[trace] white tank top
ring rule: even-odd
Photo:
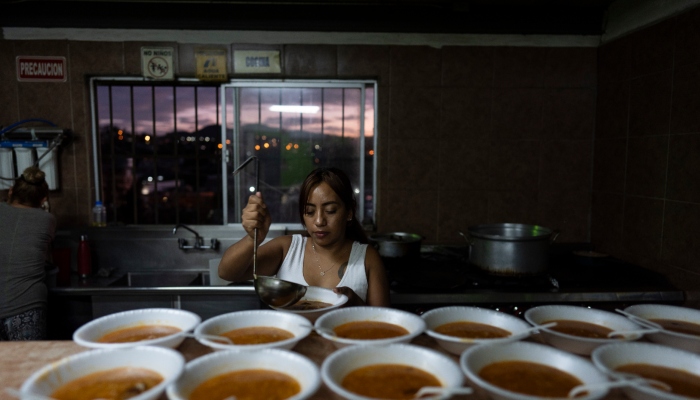
[[[364,302],[366,299],[368,286],[364,263],[367,245],[357,242],[353,242],[347,268],[344,275],[338,284],[338,287],[345,286],[351,288]],[[305,245],[308,238],[299,234],[293,234],[291,244],[289,250],[278,271],[276,276],[281,279],[302,284],[308,286],[303,274],[304,254]]]

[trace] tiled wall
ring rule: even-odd
[[[598,58],[598,96],[594,154],[591,239],[601,250],[663,272],[681,288],[691,291],[700,291],[700,10],[696,9],[601,46]]]
[[[457,232],[475,224],[495,222],[533,223],[560,230],[559,242],[588,242],[595,116],[597,48],[497,47],[450,47],[343,45],[279,45],[283,55],[283,76],[290,78],[378,78],[379,160],[377,229],[382,232],[403,231],[423,234],[426,243],[465,243]],[[180,76],[194,76],[194,46],[163,43],[59,41],[0,41],[0,127],[28,118],[45,118],[74,131],[77,139],[61,152],[60,191],[52,194],[52,209],[59,219],[59,229],[86,225],[93,196],[88,78],[97,75],[140,75],[140,46],[166,45],[176,47]],[[16,55],[41,55],[66,56],[71,74],[67,83],[17,83],[14,62]]]

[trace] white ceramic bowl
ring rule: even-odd
[[[409,344],[400,344],[396,343],[383,346],[352,346],[337,350],[325,359],[321,367],[321,376],[325,384],[334,392],[346,399],[355,400],[367,400],[368,398],[349,391],[340,385],[347,374],[359,368],[377,364],[402,364],[418,368],[435,376],[444,388],[454,388],[463,386],[464,377],[457,363],[450,358],[436,351],[426,348]]]
[[[328,312],[339,308],[347,303],[348,299],[347,295],[334,293],[332,290],[315,286],[309,286],[304,296],[300,301],[308,300],[309,301],[318,301],[331,304],[331,306],[325,308],[312,310],[296,310],[285,308],[276,307],[272,306],[272,308],[280,311],[287,312],[303,316],[313,323],[322,315]]]
[[[644,328],[621,315],[612,312],[577,306],[553,305],[545,305],[532,308],[525,312],[524,317],[533,326],[541,325],[548,321],[557,320],[572,320],[596,324],[617,331],[637,332],[623,336],[611,338],[589,338],[562,333],[549,328],[540,329],[542,339],[547,343],[555,347],[574,353],[584,355],[590,355],[593,350],[599,346],[611,343],[636,340],[642,337],[643,333],[638,332]]]
[[[648,320],[656,318],[678,320],[690,322],[696,324],[700,324],[700,310],[677,306],[654,304],[640,304],[627,307],[623,311]],[[647,334],[646,337],[650,340],[657,343],[696,353],[700,353],[700,336],[691,335],[672,331],[665,329],[660,332]]]
[[[291,349],[301,340],[310,334],[313,328],[311,324],[306,318],[290,313],[281,313],[274,310],[263,309],[232,312],[213,317],[203,322],[196,328],[194,333],[197,340],[201,343],[215,350],[257,350],[269,348]],[[290,332],[295,336],[289,339],[267,343],[243,345],[230,344],[209,340],[201,335],[218,335],[235,329],[251,327],[264,327],[279,328]]]
[[[678,369],[697,375],[700,381],[700,355],[653,343],[635,342],[633,343],[623,343],[611,344],[599,347],[592,353],[591,358],[594,364],[602,371],[608,374],[615,379],[622,379],[614,369],[626,364],[637,363],[656,365],[669,368]],[[689,398],[674,394],[648,386],[630,386],[621,388],[629,398],[636,400],[653,400],[657,399],[670,400],[680,400]]]
[[[299,354],[285,350],[269,348],[253,352],[245,351],[218,351],[199,357],[188,363],[179,379],[167,388],[167,395],[170,400],[187,400],[194,389],[207,380],[219,375],[235,371],[251,369],[261,369],[277,371],[288,375],[297,380],[301,387],[301,392],[287,400],[297,400],[306,399],[316,393],[321,383],[319,368],[311,360]]]
[[[500,312],[484,308],[465,306],[451,306],[447,307],[437,308],[420,315],[426,323],[426,334],[434,338],[440,346],[451,353],[459,355],[467,348],[475,344],[496,343],[505,343],[524,339],[530,335],[532,327],[522,319]],[[473,322],[501,328],[510,332],[510,336],[490,339],[477,339],[461,338],[443,334],[433,331],[439,326],[454,322]]]
[[[92,348],[120,348],[149,345],[175,348],[180,345],[185,338],[184,333],[190,332],[201,322],[201,318],[196,314],[185,310],[162,308],[147,308],[120,312],[101,317],[83,325],[73,333],[73,340],[79,345]],[[101,343],[96,341],[106,334],[119,329],[134,327],[141,325],[165,325],[177,327],[181,332],[155,339],[124,343]]]
[[[336,347],[340,348],[352,345],[385,345],[393,343],[407,343],[417,336],[424,332],[426,326],[424,321],[421,317],[406,311],[385,307],[362,306],[337,309],[327,313],[317,319],[314,326],[319,334],[323,337],[333,342]],[[405,335],[390,338],[369,340],[353,339],[338,337],[332,334],[334,328],[342,324],[355,321],[373,321],[384,322],[401,326],[406,329],[409,333]]]
[[[580,356],[576,355],[542,344],[520,341],[516,342],[473,346],[464,351],[460,357],[460,367],[469,380],[489,394],[493,399],[502,400],[533,400],[541,398],[507,390],[483,380],[478,373],[486,366],[496,362],[511,361],[519,361],[532,362],[549,366],[570,374],[576,377],[585,384],[596,384],[608,381],[606,375],[599,370],[589,361]],[[608,392],[607,388],[591,389],[586,395],[576,398],[589,400],[603,398]]]
[[[166,388],[180,376],[185,366],[185,359],[180,353],[169,348],[150,346],[138,346],[138,347],[107,349],[98,349],[87,351],[70,356],[49,364],[35,372],[23,383],[20,390],[30,398],[29,394],[49,396],[64,384],[87,375],[100,371],[123,367],[132,367],[145,368],[157,372],[164,378],[162,382],[148,390],[130,399],[133,400],[146,400],[159,398]]]

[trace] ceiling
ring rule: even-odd
[[[310,0],[301,1],[287,0],[265,1],[123,0],[119,1],[97,0],[6,0],[0,8],[0,27],[36,27],[224,30],[346,32],[441,33],[508,34],[589,35],[601,35],[604,31],[607,9],[614,0],[467,0],[460,1],[438,0],[344,0],[332,1]]]

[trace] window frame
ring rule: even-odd
[[[376,219],[378,163],[378,84],[376,80],[343,80],[339,79],[327,80],[299,79],[232,79],[219,84],[220,105],[221,141],[225,150],[221,156],[222,190],[222,223],[208,226],[236,227],[240,224],[239,217],[233,222],[229,222],[227,168],[234,169],[243,162],[234,146],[238,144],[240,129],[240,117],[238,113],[240,102],[238,90],[245,88],[341,88],[360,89],[360,150],[359,159],[360,169],[359,173],[358,216],[364,216],[365,178],[365,148],[366,144],[365,113],[367,107],[365,91],[371,86],[373,93],[373,127],[372,146],[374,150],[372,169],[372,192],[373,190],[372,207]],[[90,94],[90,108],[92,127],[93,179],[95,194],[95,201],[102,201],[101,187],[102,179],[100,161],[102,157],[99,142],[99,123],[97,119],[96,98],[97,83],[106,81],[113,82],[136,83],[153,82],[153,80],[142,77],[92,77],[89,82]],[[203,82],[193,78],[178,78],[171,81],[161,83],[171,83],[176,86],[180,83],[196,84],[201,82],[211,86],[211,82]],[[301,223],[274,223],[275,227],[286,230],[297,230],[301,228]],[[235,195],[240,199],[240,176],[234,177]],[[234,90],[233,104],[229,104],[227,90]],[[168,224],[133,224],[139,227],[170,225]],[[232,128],[229,128],[229,111],[231,106],[233,115]],[[231,130],[231,145],[226,144],[227,134]],[[242,204],[235,204],[239,216],[242,209]]]

